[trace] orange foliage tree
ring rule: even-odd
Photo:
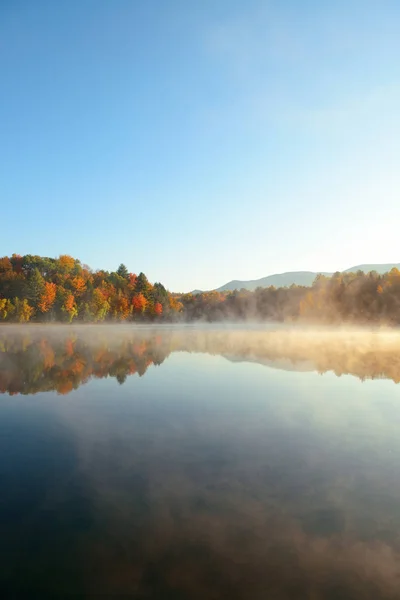
[[[74,268],[75,264],[75,259],[68,255],[60,255],[58,259],[59,266],[60,266],[62,271],[65,272],[69,272]]]
[[[53,305],[55,301],[56,297],[57,287],[55,283],[44,282],[45,289],[43,293],[38,304],[40,311],[44,313],[49,311],[49,310]]]
[[[86,289],[86,284],[84,279],[81,276],[77,276],[72,279],[71,280],[71,284],[74,289],[75,293],[79,295],[83,293]]]
[[[78,313],[74,295],[72,294],[68,294],[65,300],[63,307],[64,312],[68,315],[68,321],[69,319],[70,323],[77,314]]]

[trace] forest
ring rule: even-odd
[[[136,274],[130,273],[122,263],[115,272],[99,270],[94,272],[86,265],[68,255],[62,255],[57,258],[51,258],[29,255],[21,256],[14,254],[10,257],[0,258],[0,321],[5,321],[25,323],[31,321],[44,322],[59,321],[70,322],[75,321],[90,322],[140,320],[154,320],[170,316],[181,311],[182,307],[178,300],[168,292],[161,283],[150,283],[144,273]]]
[[[299,286],[258,288],[254,291],[242,290],[227,293],[211,292],[194,295],[180,295],[179,300],[182,304],[186,321],[201,320],[208,321],[231,320],[237,321],[248,320],[321,323],[336,325],[340,323],[396,325],[400,323],[400,271],[394,267],[390,272],[381,275],[374,271],[368,272],[344,273],[336,272],[330,277],[318,274],[312,286]]]
[[[14,254],[10,257],[0,258],[0,322],[141,322],[193,322],[240,321],[253,320],[287,322],[299,321],[334,324],[343,323],[396,325],[400,323],[400,271],[395,268],[383,275],[374,272],[336,273],[330,277],[318,275],[311,287],[301,286],[259,288],[254,291],[240,290],[232,292],[207,292],[196,294],[171,293],[160,283],[151,284],[144,273],[132,274],[123,263],[115,271],[93,270],[68,254],[55,258]]]

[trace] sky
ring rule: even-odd
[[[133,272],[144,271],[151,281],[160,281],[173,292],[215,288],[233,279],[257,279],[273,273],[298,270],[337,271],[362,263],[400,262],[400,2],[396,0],[190,0],[71,0],[57,3],[52,0],[0,0],[0,254],[72,255],[94,269],[115,270],[122,261]]]

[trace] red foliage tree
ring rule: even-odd
[[[156,302],[154,306],[154,311],[155,315],[160,316],[162,315],[163,309],[162,304],[160,302]]]
[[[142,314],[145,310],[147,305],[147,301],[143,294],[139,293],[140,294],[135,294],[132,299],[132,304],[134,313],[138,314]]]

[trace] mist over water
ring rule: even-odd
[[[37,326],[0,328],[0,559],[0,592],[53,598],[73,594],[88,598],[101,595],[145,598],[366,599],[395,599],[400,588],[400,483],[397,475],[400,454],[400,354],[400,335],[396,331],[239,325],[226,327]]]

